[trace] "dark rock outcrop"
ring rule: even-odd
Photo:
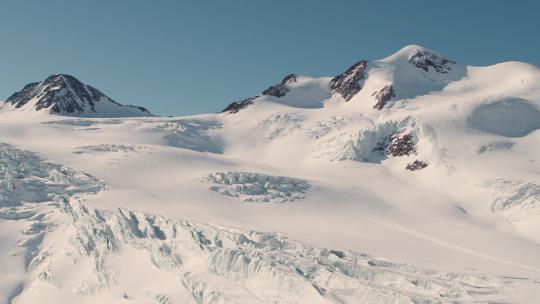
[[[8,98],[5,102],[13,104],[16,108],[21,108],[31,100],[36,99],[34,106],[35,110],[49,109],[52,114],[79,114],[86,111],[95,112],[95,107],[96,103],[106,100],[119,106],[124,106],[111,99],[95,88],[84,84],[74,77],[66,74],[56,74],[50,76],[41,82],[35,82],[27,85],[20,91],[15,93]],[[151,115],[149,111],[143,107],[125,106],[137,109],[144,113]]]
[[[11,95],[6,101],[6,102],[10,102],[15,105],[16,109],[21,107],[25,104],[33,97],[35,93],[33,92],[35,91],[37,86],[39,86],[40,82],[34,82],[24,86],[22,90]]]
[[[411,171],[415,171],[423,169],[427,167],[428,165],[427,163],[419,160],[415,160],[414,162],[407,164],[406,169]]]
[[[242,100],[233,102],[226,107],[221,113],[226,113],[224,112],[232,113],[236,113],[242,109],[252,104],[255,99],[261,95],[257,95]]]
[[[362,81],[366,79],[366,72],[368,61],[362,60],[357,63],[348,69],[343,73],[333,78],[330,82],[330,88],[333,93],[337,93],[341,95],[347,102],[362,89]]]
[[[419,51],[409,59],[409,63],[410,63],[416,67],[423,70],[427,73],[431,68],[440,73],[448,73],[452,68],[455,62],[442,57],[424,50]]]
[[[288,85],[290,85],[297,82],[297,75],[295,74],[289,74],[282,80],[280,84],[278,84],[271,86],[262,92],[262,95],[268,95],[280,98],[286,95],[289,91]]]
[[[264,95],[268,95],[273,96],[279,98],[285,96],[289,91],[289,90],[286,85],[281,84],[277,84],[268,88],[261,93]]]
[[[378,162],[388,157],[397,157],[413,155],[417,153],[416,145],[417,141],[413,132],[408,128],[402,128],[386,136],[376,143],[372,151],[376,158],[377,162]]]
[[[252,104],[254,100],[262,95],[271,96],[275,97],[280,98],[286,95],[290,90],[288,86],[297,82],[298,80],[298,75],[294,74],[290,74],[285,76],[281,82],[281,83],[271,86],[262,92],[261,94],[244,99],[243,100],[235,101],[228,105],[221,113],[226,113],[224,112],[232,113],[236,113],[242,109]]]
[[[297,77],[299,76],[295,74],[289,74],[282,80],[281,84],[285,85],[289,85],[297,82],[298,81]]]
[[[387,146],[386,150],[388,155],[396,157],[399,156],[407,156],[416,153],[416,147],[414,139],[413,134],[403,129],[399,130],[390,136]]]
[[[395,92],[392,85],[387,85],[384,87],[379,91],[373,93],[372,96],[374,96],[377,102],[374,106],[373,108],[377,110],[382,110],[390,99],[396,96]]]

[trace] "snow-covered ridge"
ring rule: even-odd
[[[130,106],[121,105],[93,87],[82,83],[73,76],[64,74],[56,74],[50,76],[43,81],[31,83],[25,86],[22,90],[11,95],[5,102],[1,109],[11,111],[15,111],[19,109],[26,110],[43,111],[50,114],[55,114],[73,116],[112,117],[149,116],[153,116],[148,110],[142,107]]]
[[[323,107],[326,102],[336,99],[348,102],[363,98],[363,102],[371,101],[370,109],[382,110],[390,100],[398,100],[412,98],[443,89],[449,83],[466,77],[465,67],[429,49],[410,44],[389,57],[379,60],[360,60],[340,74],[334,77],[313,78],[292,74],[285,77],[281,83],[271,86],[260,94],[240,101],[235,101],[225,108],[222,112],[235,113],[254,103],[261,102],[275,102],[295,107],[306,108]],[[309,87],[317,87],[316,91]],[[301,91],[296,92],[299,87]]]

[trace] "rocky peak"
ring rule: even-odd
[[[266,89],[260,94],[241,100],[235,101],[229,104],[221,113],[236,113],[242,109],[252,104],[254,100],[262,95],[271,96],[275,97],[280,98],[286,95],[289,91],[288,86],[293,84],[298,81],[298,74],[289,74],[282,79],[281,83],[271,86]]]
[[[282,83],[271,86],[262,92],[262,95],[268,95],[280,98],[286,95],[289,91],[289,90],[288,86],[297,82],[299,77],[295,74],[290,74],[286,76],[285,76],[281,82]]]
[[[284,85],[290,85],[297,82],[298,80],[298,75],[296,74],[290,74],[286,76],[285,76],[282,81],[281,84]]]
[[[434,53],[428,51],[424,49],[420,49],[409,59],[409,63],[410,63],[414,66],[427,72],[431,69],[435,70],[438,73],[442,73],[444,74],[449,72],[452,68],[455,62]]]
[[[58,114],[71,114],[96,113],[96,103],[103,102],[108,102],[120,107],[129,107],[131,111],[135,109],[142,114],[152,115],[144,107],[122,106],[95,88],[91,86],[84,84],[74,77],[66,74],[55,74],[48,77],[44,81],[36,82],[27,85],[20,91],[13,94],[6,101],[6,103],[11,103],[15,108],[19,108],[23,107],[31,102],[33,108],[37,111],[47,109],[49,113]]]
[[[347,102],[357,93],[361,90],[363,84],[362,83],[366,78],[366,72],[368,61],[363,60],[358,62],[348,69],[343,73],[333,78],[330,82],[330,88],[333,93],[337,93],[341,95]]]
[[[82,83],[74,77],[66,74],[55,74],[48,77],[43,82],[36,82],[25,86],[21,91],[16,93],[9,97],[6,101],[12,103],[17,108],[22,107],[32,100],[36,99],[34,106],[37,111],[44,109],[49,109],[53,113],[69,113],[84,112],[87,107],[93,112],[95,103],[100,101],[102,97],[111,100],[98,90]]]
[[[220,112],[222,113],[236,113],[240,111],[242,109],[252,104],[255,99],[261,95],[257,95],[241,100],[232,102],[232,103],[228,105],[225,109]]]
[[[289,91],[289,90],[286,85],[282,84],[276,84],[278,85],[271,86],[262,92],[262,95],[268,95],[273,96],[279,98],[285,96]]]

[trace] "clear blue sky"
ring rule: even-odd
[[[97,88],[119,102],[144,106],[155,113],[165,115],[181,115],[219,111],[232,101],[248,97],[277,82],[286,74],[293,73],[316,76],[334,76],[361,59],[376,59],[384,57],[408,44],[418,44],[435,50],[461,63],[473,65],[488,65],[507,60],[518,60],[540,65],[540,6],[539,1],[326,1],[309,0],[303,1],[237,1],[233,0],[221,1],[53,0],[0,1],[0,99],[4,99],[27,83],[40,80],[53,73],[68,73]]]

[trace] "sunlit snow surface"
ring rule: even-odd
[[[540,295],[540,173],[540,136],[538,114],[540,110],[540,69],[523,63],[509,62],[487,67],[464,66],[410,45],[386,59],[371,61],[331,87],[331,77],[287,76],[284,84],[272,85],[274,95],[257,94],[230,112],[183,117],[110,118],[71,118],[0,107],[0,151],[0,303],[430,303],[536,303]],[[340,92],[352,98],[346,102]]]
[[[94,301],[121,302],[125,300],[161,303],[334,303],[421,303],[478,301],[491,299],[503,289],[518,284],[527,284],[530,280],[435,271],[375,258],[365,254],[314,247],[288,238],[281,234],[237,229],[167,217],[124,209],[102,210],[87,207],[79,194],[96,192],[106,186],[93,177],[41,160],[38,156],[7,145],[0,145],[1,165],[0,169],[5,181],[1,185],[3,205],[0,209],[0,216],[3,226],[15,222],[21,225],[17,234],[19,250],[11,259],[22,259],[24,268],[19,270],[30,274],[12,282],[10,287],[4,280],[2,296],[5,302],[16,297],[19,303],[27,303],[50,299],[70,299],[84,302],[90,295]],[[272,189],[288,188],[287,184],[296,184],[291,189],[306,188],[307,184],[286,178],[249,173],[215,173],[208,178],[220,184],[272,183]],[[134,288],[127,275],[149,271],[160,274],[154,278],[169,277],[171,287],[149,282],[141,289]],[[124,259],[138,262],[129,266],[129,271],[121,265]],[[15,275],[4,270],[3,276],[11,277]]]

